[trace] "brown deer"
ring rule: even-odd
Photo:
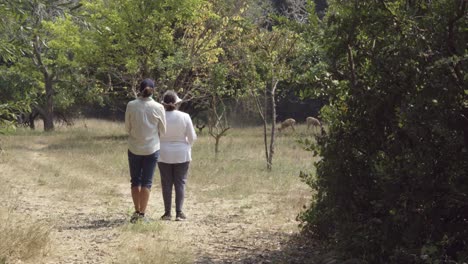
[[[295,126],[296,122],[293,118],[289,118],[285,120],[281,123],[279,128],[278,129],[279,133],[280,132],[285,129],[289,127],[291,127],[293,131],[295,131],[294,124]]]
[[[203,123],[196,123],[196,127],[201,135],[203,129],[203,127],[204,129],[206,125]]]
[[[315,129],[316,127],[319,128],[317,127],[322,127],[322,126],[321,122],[317,119],[313,117],[307,117],[306,119],[307,129],[311,129],[309,128],[312,127]]]

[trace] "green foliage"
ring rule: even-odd
[[[330,1],[330,9],[325,19],[320,51],[323,68],[319,71],[318,79],[326,79],[326,85],[321,86],[321,93],[329,95],[330,105],[323,114],[329,126],[328,135],[319,138],[315,149],[322,158],[317,164],[317,175],[304,177],[316,192],[312,205],[301,217],[306,228],[327,241],[330,246],[338,248],[345,257],[359,258],[364,263],[463,263],[468,261],[468,196],[468,119],[466,86],[467,76],[466,47],[467,1],[448,1]]]
[[[49,1],[8,1],[0,6],[0,14],[5,22],[0,38],[0,42],[7,42],[16,48],[11,52],[12,56],[6,56],[0,50],[0,55],[6,63],[0,63],[0,70],[2,74],[1,87],[4,92],[2,100],[25,100],[30,102],[31,107],[38,111],[45,122],[44,130],[53,130],[53,120],[54,112],[58,111],[63,114],[73,106],[98,99],[97,92],[94,86],[89,84],[84,76],[88,73],[88,68],[83,66],[85,53],[89,48],[89,40],[80,36],[85,27],[79,22],[84,22],[74,13],[80,5],[73,1],[64,1],[53,0]]]
[[[17,116],[19,113],[26,112],[30,111],[30,107],[29,103],[25,99],[24,101],[15,102],[15,103],[11,102],[3,104],[0,104],[0,134],[2,134],[10,132],[15,130],[17,123]]]
[[[87,33],[88,37],[93,40],[93,45],[88,56],[88,64],[97,66],[95,75],[102,84],[117,84],[112,86],[124,88],[129,95],[133,93],[132,89],[141,79],[149,76],[156,79],[165,86],[169,86],[168,81],[174,82],[177,76],[177,70],[185,69],[190,60],[186,53],[178,50],[176,40],[185,36],[184,32],[192,22],[195,26],[199,14],[205,10],[205,1],[197,0],[171,1],[128,1],[114,0],[112,1],[84,1],[82,13],[93,30]]]

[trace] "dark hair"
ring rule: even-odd
[[[168,111],[172,111],[176,109],[176,101],[177,95],[174,91],[168,90],[170,91],[166,91],[163,96],[163,104],[167,112]]]
[[[154,91],[154,82],[152,79],[146,78],[148,79],[144,79],[140,84],[140,88],[139,91],[141,96],[145,98],[150,96],[153,95]]]

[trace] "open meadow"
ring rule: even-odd
[[[314,157],[297,142],[298,136],[308,133],[304,125],[299,125],[296,132],[286,131],[277,137],[277,145],[272,172],[266,171],[262,131],[260,127],[230,129],[227,137],[222,138],[218,157],[214,156],[214,141],[204,130],[193,148],[193,157],[188,180],[185,207],[188,220],[183,222],[158,220],[163,213],[162,199],[158,170],[156,172],[148,209],[152,223],[129,224],[128,220],[133,210],[130,193],[126,140],[123,123],[89,119],[76,121],[73,127],[58,127],[55,132],[49,133],[19,129],[15,134],[1,135],[0,174],[0,263],[312,263],[313,256],[304,256],[305,246],[298,241],[299,223],[296,217],[311,198],[311,190],[299,177],[300,171],[313,172]]]

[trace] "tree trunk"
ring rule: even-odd
[[[264,135],[264,139],[265,155],[267,163],[267,170],[269,170],[270,171],[272,167],[270,161],[269,151],[268,147],[267,130],[267,122],[265,118],[263,121]]]
[[[268,84],[266,84],[264,92],[264,111],[263,115],[264,117],[264,140],[266,156],[267,164],[267,170],[270,171],[271,171],[272,167],[272,163],[271,154],[268,144],[267,125],[268,127],[268,100],[269,102],[268,93],[269,89]]]
[[[34,117],[33,119],[31,115],[29,118],[29,127],[31,130],[35,130],[35,122]]]
[[[260,100],[256,94],[252,93],[258,112],[263,122],[263,130],[264,148],[267,165],[267,170],[271,171],[271,165],[269,162],[269,152],[268,148],[267,127],[267,115],[266,117],[267,111],[267,91],[268,85],[267,87],[266,85],[264,94],[265,102],[263,109],[260,103]]]
[[[215,139],[215,155],[218,155],[219,151],[219,144],[220,136],[216,136]]]
[[[53,85],[54,73],[50,73],[48,69],[46,64],[42,61],[42,51],[41,47],[43,42],[41,43],[39,36],[35,36],[33,46],[34,55],[32,59],[34,64],[39,68],[42,73],[44,77],[46,97],[46,100],[44,108],[37,107],[38,110],[43,119],[44,125],[44,131],[54,131],[53,114],[53,102],[54,104],[53,97],[54,96]]]
[[[276,115],[276,108],[275,95],[276,89],[278,82],[273,80],[271,84],[272,85],[271,87],[269,99],[271,104],[271,129],[270,142],[268,160],[268,170],[272,169],[273,162],[273,158],[275,151],[275,145]]]
[[[49,76],[45,76],[46,99],[46,103],[43,116],[44,130],[48,132],[54,130],[54,121],[53,123],[54,118],[53,113],[54,109],[53,104],[54,103],[53,98],[53,87],[52,80]]]
[[[30,114],[28,116],[29,122],[29,126],[31,130],[35,130],[35,120],[39,114],[37,109],[36,111],[35,107]]]

